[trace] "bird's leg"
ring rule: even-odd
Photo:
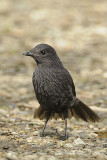
[[[63,140],[64,140],[68,139],[67,128],[67,118],[65,118],[65,136]]]
[[[47,123],[49,119],[49,116],[47,116],[45,122],[43,129],[40,135],[42,137],[44,137],[44,133],[46,126]]]
[[[65,118],[65,135],[64,136],[59,138],[59,139],[64,141],[68,139],[67,128],[67,118]]]

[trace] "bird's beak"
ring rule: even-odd
[[[29,56],[33,56],[33,54],[29,51],[27,52],[22,53],[22,55]]]

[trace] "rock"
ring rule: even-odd
[[[37,136],[39,134],[38,131],[34,131],[33,134],[33,136]]]
[[[77,130],[76,133],[83,133],[85,131],[81,130]]]
[[[99,130],[99,129],[95,127],[94,130],[96,132],[100,131]]]
[[[60,156],[64,153],[62,151],[58,150],[59,151],[55,152],[56,157],[57,156]]]
[[[5,115],[7,115],[8,114],[6,110],[0,108],[0,114]]]
[[[15,132],[11,132],[11,134],[16,135],[17,135],[19,134]]]
[[[30,137],[26,139],[28,143],[33,142],[33,137]]]
[[[76,138],[72,136],[70,137],[69,138],[69,142],[73,142],[75,139]]]
[[[95,133],[90,133],[90,137],[92,138],[96,138],[98,135]]]
[[[98,137],[101,138],[107,138],[107,131],[99,131],[98,133]]]
[[[96,157],[100,157],[101,153],[98,151],[97,151],[93,153],[93,156]]]
[[[63,132],[64,129],[60,127],[58,129],[57,127],[57,132]]]
[[[76,151],[75,155],[76,153],[76,156],[83,156],[84,155],[84,151],[80,150]]]
[[[70,143],[66,143],[65,146],[65,147],[72,148],[74,146]]]
[[[41,157],[40,155],[39,160],[46,160],[46,157],[42,156]]]
[[[100,131],[102,131],[102,132],[107,130],[107,128],[101,128]]]
[[[83,144],[84,145],[85,144],[80,138],[76,138],[78,139],[74,140],[74,144],[78,145]]]
[[[92,129],[95,127],[93,125],[89,125],[89,128]]]
[[[24,160],[33,160],[37,159],[37,154],[32,154],[34,155],[28,155],[21,159]]]
[[[80,133],[80,138],[83,139],[89,139],[90,138],[89,135],[90,134]]]
[[[10,151],[10,152],[7,153],[6,158],[9,160],[17,160],[17,156],[15,152]]]
[[[74,139],[73,146],[77,148],[75,149],[80,148],[84,148],[85,147],[85,143],[79,138],[78,137],[75,141]]]
[[[46,158],[49,160],[57,160],[54,156],[50,156]]]
[[[107,148],[107,143],[104,143],[103,146],[103,148]]]
[[[87,149],[84,149],[86,155],[90,155],[92,153],[92,149],[85,148]]]

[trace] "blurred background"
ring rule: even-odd
[[[76,85],[77,95],[81,97],[87,97],[86,100],[91,105],[97,104],[104,107],[105,105],[106,97],[107,67],[107,7],[107,0],[89,0],[91,1],[85,0],[70,0],[66,1],[58,0],[60,1],[54,0],[52,1],[48,0],[44,1],[40,0],[17,0],[19,1],[11,0],[0,0],[0,6],[0,59],[0,101],[1,105],[16,105],[16,101],[20,102],[26,99],[31,99],[35,96],[33,92],[33,87],[31,83],[32,79],[32,74],[36,66],[34,60],[27,57],[22,56],[21,53],[29,50],[39,43],[45,43],[49,44],[55,48],[59,56],[63,62],[65,66],[71,73],[73,77],[74,81]]]
[[[41,43],[46,43],[54,47],[58,55],[62,61],[64,65],[69,71],[72,75],[75,84],[78,97],[90,106],[94,107],[99,113],[103,119],[107,118],[106,116],[107,98],[107,0],[52,0],[54,1],[46,0],[45,1],[39,0],[0,0],[0,114],[1,114],[0,118],[3,123],[10,123],[23,120],[26,121],[33,119],[32,114],[33,114],[34,108],[38,106],[35,96],[32,84],[32,75],[36,65],[32,58],[21,55],[22,52],[28,51],[38,44]],[[106,120],[105,120],[100,127],[104,127]]]

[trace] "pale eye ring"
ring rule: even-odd
[[[43,56],[44,54],[45,56],[46,52],[45,50],[41,50],[40,52]]]

